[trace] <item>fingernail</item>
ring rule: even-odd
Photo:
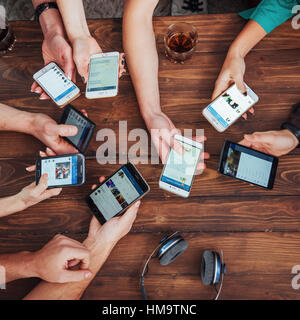
[[[123,66],[125,63],[125,59],[123,59],[121,63],[122,63]]]
[[[85,279],[86,279],[90,278],[92,274],[90,273],[92,272],[86,272],[84,275]]]
[[[83,82],[84,83],[85,83],[85,79],[86,78],[82,77],[81,78]]]
[[[46,100],[48,98],[44,97],[41,96],[39,99],[42,100]]]
[[[139,201],[134,204],[136,205],[134,206],[139,207],[141,202]]]
[[[26,167],[25,170],[29,172],[30,168],[31,167]]]
[[[39,94],[41,92],[39,91],[41,90],[37,89],[33,91],[35,92],[33,93]]]
[[[126,73],[126,71],[122,71],[121,75],[125,75]]]
[[[47,146],[46,151],[51,153],[52,150],[48,147]]]
[[[39,151],[39,155],[42,156],[43,156],[43,152],[41,151]]]
[[[244,92],[243,95],[246,96],[247,96],[247,92]]]

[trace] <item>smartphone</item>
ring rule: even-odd
[[[92,138],[96,125],[89,119],[83,114],[75,108],[70,104],[69,104],[64,108],[62,116],[59,123],[63,124],[76,126],[78,128],[78,132],[75,136],[63,137],[64,139],[82,153],[85,152]]]
[[[278,158],[229,141],[225,141],[223,147],[220,159],[218,171],[222,174],[228,176],[260,186],[269,189],[273,188],[278,162]]]
[[[159,182],[159,187],[165,190],[186,198],[189,196],[194,178],[194,175],[200,158],[201,152],[203,152],[204,148],[203,144],[182,136],[180,135],[175,135],[173,138],[180,142],[185,152],[181,155],[177,153],[172,149],[171,149],[166,163],[163,169]]]
[[[104,53],[92,55],[90,58],[89,71],[89,76],[86,88],[86,98],[90,99],[110,97],[116,96],[118,92],[119,70],[119,52],[111,52],[107,53]]]
[[[79,97],[80,91],[78,87],[69,79],[67,77],[61,69],[53,62],[51,62],[42,69],[33,75],[33,78],[38,84],[51,98],[59,107],[63,107],[68,103]]]
[[[133,164],[127,163],[111,176],[91,193],[86,199],[88,205],[101,224],[103,224],[110,219],[121,214],[131,205],[149,192],[150,188]]]
[[[78,153],[79,154],[73,154],[47,157],[43,158],[38,158],[36,162],[36,184],[38,184],[41,176],[45,173],[49,174],[48,175],[48,188],[52,188],[70,186],[77,186],[82,185],[85,181],[85,158],[82,154]]]
[[[247,95],[243,95],[237,88],[236,84],[234,84],[230,87],[218,97],[208,106],[202,111],[203,115],[211,124],[218,132],[223,132],[237,120],[247,111],[254,105],[258,102],[259,98],[245,83],[247,90]]]

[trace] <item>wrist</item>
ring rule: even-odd
[[[242,51],[238,44],[233,43],[230,47],[228,51],[227,57],[234,58],[239,58],[244,59],[246,55],[246,53]]]
[[[19,278],[26,278],[37,277],[38,275],[36,271],[35,264],[35,253],[27,251],[23,251],[17,254],[19,258],[17,258],[20,264]]]
[[[59,35],[64,36],[64,29],[59,11],[56,9],[47,9],[49,10],[45,10],[40,16],[39,20],[44,36],[45,39],[48,39],[58,34]]]
[[[105,252],[109,252],[113,249],[117,242],[118,241],[108,241],[99,237],[96,238],[89,236],[83,241],[83,245],[91,252],[91,255],[96,256],[104,254],[102,253]]]
[[[294,149],[299,145],[299,141],[297,137],[289,130],[287,129],[283,129],[282,131],[286,137],[288,137],[291,141],[291,143]]]

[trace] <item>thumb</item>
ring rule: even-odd
[[[138,201],[132,205],[120,218],[120,221],[121,219],[123,224],[124,222],[124,225],[132,226],[132,225],[136,218],[139,207],[141,203],[141,201]]]
[[[66,56],[63,57],[63,67],[62,67],[64,72],[69,79],[70,80],[72,80],[75,68],[75,66],[72,55],[71,53],[70,55]]]
[[[45,127],[46,134],[53,136],[55,135],[66,136],[73,136],[77,134],[78,130],[78,129],[76,126],[60,124],[60,125],[54,122],[48,122]]]
[[[92,277],[92,273],[90,270],[86,269],[84,270],[66,270],[62,271],[61,276],[59,282],[61,283],[72,282],[76,282],[86,280]]]
[[[246,93],[247,95],[247,89],[245,85],[243,80],[243,76],[239,75],[241,76],[236,77],[235,80],[236,85],[239,91],[244,94]]]
[[[39,181],[38,185],[35,186],[33,190],[33,195],[37,197],[38,197],[47,189],[48,185],[48,174],[46,173],[42,175]]]

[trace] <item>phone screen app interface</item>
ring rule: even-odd
[[[188,191],[190,191],[194,173],[196,169],[201,151],[201,149],[186,143],[180,142],[184,148],[184,152],[182,155],[177,153],[172,149],[171,150],[164,170],[161,179],[161,181],[182,189]]]
[[[88,87],[87,91],[90,92],[96,91],[113,90],[117,88],[118,75],[119,61],[119,56],[112,56],[110,57],[103,57],[95,58],[91,59],[90,64],[90,71],[89,76]]]
[[[251,107],[254,103],[254,101],[249,95],[245,96],[241,93],[235,85],[233,85],[218,98],[207,108],[209,112],[213,115],[224,128],[226,128],[233,122],[237,119]]]
[[[38,79],[44,89],[45,88],[52,95],[53,99],[57,102],[69,94],[74,90],[76,89],[76,86],[61,72],[62,71],[55,66],[54,66],[44,74],[38,78]]]
[[[89,129],[89,122],[86,120],[79,114],[75,111],[71,109],[68,115],[68,117],[65,123],[65,124],[69,125],[73,125],[77,127],[78,129],[78,133],[74,136],[69,136],[68,139],[74,144],[79,147],[84,141]]]
[[[49,159],[41,159],[41,175],[47,172],[48,176],[48,186],[55,186],[66,185],[77,184],[77,156],[67,156],[69,157],[64,157]]]
[[[248,182],[257,184],[266,187],[268,186],[273,163],[273,157],[266,155],[260,153],[254,150],[250,150],[234,144],[230,144],[230,146],[228,150],[226,162],[224,168],[224,173],[230,176],[238,178],[244,180]]]
[[[93,192],[91,195],[91,198],[95,204],[106,220],[108,220],[113,217],[128,206],[144,193],[143,191],[132,175],[126,167],[123,167],[107,181]]]

